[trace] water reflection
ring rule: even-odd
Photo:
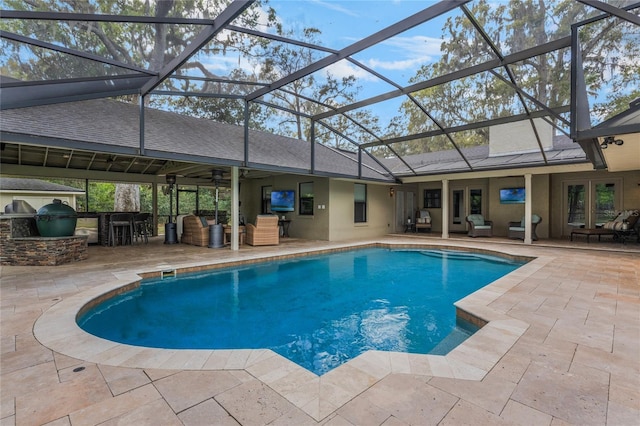
[[[319,374],[322,374],[340,365],[346,361],[368,350],[381,350],[402,352],[407,351],[410,345],[408,326],[410,320],[409,309],[405,306],[392,306],[388,300],[380,299],[371,302],[371,306],[366,310],[332,321],[326,326],[316,330],[310,334],[291,336],[292,340],[287,344],[274,350],[286,357],[293,356],[299,360],[305,360],[299,363]],[[359,347],[359,352],[354,354],[354,347]]]

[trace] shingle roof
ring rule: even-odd
[[[140,123],[138,106],[112,100],[100,99],[9,110],[4,110],[0,117],[0,127],[6,132],[85,143],[85,149],[106,150],[128,149],[135,156],[140,146]],[[149,108],[145,108],[145,121],[144,147],[146,156],[168,159],[177,157],[185,161],[202,161],[241,164],[244,160],[244,127]],[[256,130],[249,130],[248,159],[250,165],[259,165],[263,169],[309,172],[311,163],[309,142]],[[384,167],[396,176],[426,175],[442,173],[469,171],[469,166],[454,149],[404,156],[403,160],[412,168],[396,158],[382,160],[382,166],[365,154],[363,158],[362,178],[387,181],[393,180]],[[540,151],[496,156],[491,156],[488,144],[461,149],[474,170],[484,170],[546,165]],[[318,173],[340,176],[358,177],[358,161],[356,153],[338,150],[316,143],[314,167]],[[569,138],[555,135],[552,149],[545,151],[547,164],[581,163],[587,161],[584,151]]]
[[[463,148],[461,150],[475,171],[505,168],[514,168],[532,166],[545,166],[545,161],[540,151],[523,153],[516,153],[491,157],[489,144],[475,147]],[[420,175],[452,172],[469,171],[469,167],[457,151],[453,150],[429,152],[402,157],[416,173]],[[554,136],[552,149],[544,151],[548,164],[584,163],[588,161],[586,155],[580,146],[567,137],[563,136]],[[408,169],[406,165],[397,159],[385,160],[385,165],[390,171],[399,177],[413,175],[412,171]]]
[[[138,106],[111,100],[101,99],[8,110],[4,110],[0,118],[0,126],[4,132],[70,141],[89,144],[84,149],[106,150],[122,148],[129,149],[134,153],[140,146],[139,115]],[[144,142],[145,154],[152,157],[156,155],[167,158],[169,153],[194,162],[199,159],[222,160],[223,165],[232,162],[241,163],[244,159],[244,127],[154,109],[146,108],[144,120],[145,126]],[[267,169],[287,168],[305,171],[311,169],[309,142],[250,129],[248,155],[250,163],[263,165]],[[319,144],[315,148],[315,160],[316,170],[331,174],[357,176],[357,158]],[[390,180],[381,167],[369,159],[363,169],[363,177],[378,180]]]
[[[0,180],[0,190],[7,191],[32,191],[55,192],[71,192],[84,193],[84,190],[65,185],[43,181],[37,179],[15,178],[10,178],[2,177]]]

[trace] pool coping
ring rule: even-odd
[[[312,417],[319,421],[388,375],[401,373],[479,381],[491,370],[528,328],[529,324],[511,317],[489,305],[554,259],[547,256],[538,256],[514,271],[461,299],[454,304],[458,315],[484,327],[444,356],[380,351],[368,351],[321,376],[316,375],[282,356],[268,349],[209,350],[167,349],[147,348],[117,343],[91,335],[80,328],[76,322],[77,315],[95,300],[102,300],[139,284],[143,277],[158,276],[165,272],[179,273],[302,256],[367,247],[377,247],[423,249],[451,249],[500,255],[512,258],[525,259],[499,250],[488,250],[428,243],[384,243],[349,244],[315,251],[295,250],[278,255],[258,256],[237,261],[203,262],[180,265],[160,270],[134,271],[120,273],[115,281],[92,288],[62,300],[44,312],[34,324],[33,334],[41,344],[63,355],[93,363],[128,368],[182,370],[244,370],[261,381]]]

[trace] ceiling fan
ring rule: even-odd
[[[206,182],[210,182],[215,184],[216,186],[223,187],[231,187],[232,183],[230,173],[220,169],[212,169],[211,172],[211,177],[206,180]],[[243,175],[241,171],[239,178],[245,177],[248,172],[247,170]]]

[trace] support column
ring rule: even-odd
[[[532,244],[532,174],[524,174],[525,182],[525,227],[524,244]]]
[[[152,185],[152,219],[153,225],[152,236],[158,236],[158,184],[155,180]]]
[[[442,239],[449,239],[449,220],[448,222],[449,216],[449,183],[447,179],[443,179],[442,182],[442,210],[441,208],[442,214]]]
[[[231,232],[231,251],[239,251],[239,217],[239,172],[237,166],[231,166],[231,184],[232,188],[231,197],[231,221],[232,225]]]

